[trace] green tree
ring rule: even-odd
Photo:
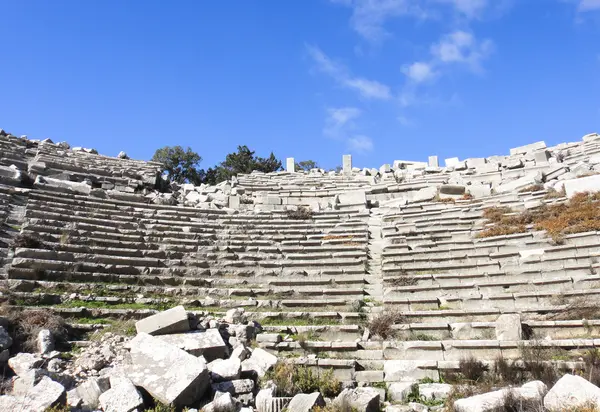
[[[304,160],[306,161],[301,161],[295,164],[295,167],[296,171],[301,171],[299,170],[305,171],[309,171],[312,169],[317,168],[319,167],[315,161],[311,160]]]
[[[267,173],[280,170],[282,166],[282,162],[276,158],[272,152],[268,158],[255,156],[255,151],[251,151],[246,145],[238,147],[238,151],[227,155],[225,160],[213,171],[209,169],[212,178],[213,174],[215,183],[227,180],[238,174],[248,174],[255,170]]]
[[[198,168],[202,158],[189,147],[184,149],[180,146],[167,146],[157,149],[151,160],[163,164],[162,172],[167,174],[167,177],[170,182],[183,183],[190,183],[198,185],[204,180],[205,176],[204,170]]]

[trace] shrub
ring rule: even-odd
[[[513,362],[505,360],[501,355],[494,360],[494,365],[493,369],[494,375],[495,380],[499,382],[499,383],[515,385],[520,384],[523,380],[523,371],[516,366]]]
[[[399,287],[402,286],[413,286],[418,284],[418,279],[414,277],[402,276],[403,277],[398,277],[386,280],[390,285]]]
[[[481,380],[486,372],[488,371],[488,367],[480,361],[476,360],[472,355],[466,358],[462,358],[459,362],[459,371],[461,376],[465,379],[473,382],[477,382]]]
[[[336,397],[341,391],[341,383],[333,374],[332,369],[320,374],[319,371],[314,372],[309,367],[295,365],[287,362],[278,362],[273,369],[266,374],[264,379],[265,381],[272,380],[277,386],[278,396],[293,396],[300,393],[310,393],[318,391],[325,397]]]
[[[585,371],[586,375],[585,378],[590,382],[597,386],[600,385],[600,349],[593,349],[588,351],[584,354],[583,358],[585,365]]]
[[[8,320],[8,331],[14,341],[11,350],[14,353],[23,351],[28,352],[35,351],[37,346],[37,336],[41,329],[48,329],[54,337],[57,344],[66,343],[68,340],[68,331],[67,326],[63,318],[47,310],[23,310],[4,306],[0,308],[0,315],[4,317]]]
[[[367,326],[372,334],[376,335],[383,339],[387,339],[394,336],[396,332],[392,329],[394,324],[405,323],[406,319],[401,313],[396,310],[385,310],[373,317]]]
[[[19,233],[13,238],[11,246],[12,249],[22,248],[39,249],[44,248],[43,242],[36,238],[32,236],[25,234]]]
[[[312,210],[307,207],[299,207],[295,210],[287,210],[286,213],[288,218],[294,220],[307,220],[312,219],[313,214]]]
[[[559,374],[554,365],[550,360],[552,359],[552,349],[546,347],[539,341],[535,340],[529,345],[521,345],[520,348],[521,356],[527,375],[533,380],[539,380],[550,386],[554,384],[559,379]]]

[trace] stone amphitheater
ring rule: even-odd
[[[575,353],[600,346],[600,316],[590,319],[579,317],[571,302],[583,302],[597,308],[600,295],[600,233],[593,231],[567,235],[559,242],[533,227],[523,233],[486,237],[478,235],[489,226],[483,211],[493,207],[508,207],[517,212],[568,201],[575,193],[600,191],[600,134],[588,134],[578,141],[549,147],[543,142],[510,149],[510,154],[484,158],[446,159],[443,167],[433,155],[425,162],[396,160],[377,169],[353,169],[351,156],[345,155],[342,171],[294,171],[294,159],[287,159],[287,171],[242,175],[216,186],[168,185],[160,175],[160,164],[129,159],[123,152],[117,157],[100,156],[95,150],[13,136],[0,130],[0,265],[5,305],[27,309],[43,308],[64,318],[72,331],[71,345],[86,347],[90,333],[116,321],[141,319],[180,305],[199,316],[224,317],[229,310],[243,308],[246,316],[260,324],[263,332],[253,345],[280,358],[319,370],[330,370],[347,387],[373,387],[384,394],[395,383],[424,378],[437,381],[467,356],[490,363],[499,357],[518,360],[523,346],[545,346]],[[398,313],[388,340],[369,329],[370,320],[385,313]],[[576,359],[551,359],[558,369],[570,374],[582,367]],[[18,235],[36,240],[29,245],[11,246]]]

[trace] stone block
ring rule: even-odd
[[[455,195],[464,195],[465,193],[465,186],[457,185],[441,185],[439,190],[440,194]]]
[[[110,384],[109,379],[104,377],[105,378],[89,378],[72,390],[68,392],[69,404],[71,404],[71,398],[74,396],[81,400],[81,406],[87,409],[94,410],[98,409],[99,405],[99,397],[105,392],[110,389]]]
[[[468,169],[469,168],[477,168],[486,164],[487,160],[484,158],[469,158],[465,160]]]
[[[212,390],[215,392],[224,392],[229,393],[232,395],[237,395],[241,394],[252,393],[254,389],[254,381],[251,379],[236,379],[238,380],[225,381],[212,384]]]
[[[8,395],[0,396],[0,411],[44,412],[54,407],[60,407],[66,404],[66,395],[65,388],[59,383],[54,381],[45,375],[40,381],[23,396],[14,396]]]
[[[439,375],[437,369],[430,369],[432,368],[436,368],[436,361],[418,360],[389,360],[384,362],[384,380],[387,382],[412,381],[424,378],[430,378],[435,380],[439,379]]]
[[[412,197],[409,202],[418,202],[429,201],[435,198],[435,197],[438,193],[438,188],[434,186],[430,186],[430,187],[423,188],[413,193],[412,192]]]
[[[600,135],[597,133],[589,133],[591,134],[584,135],[581,139],[585,142],[595,141],[594,140],[600,139]]]
[[[428,166],[438,168],[439,166],[438,156],[434,156],[429,156],[428,159]]]
[[[315,392],[311,394],[299,394],[294,396],[286,408],[291,412],[308,412],[312,411],[316,407],[325,407],[325,402],[322,396],[319,392]]]
[[[144,402],[141,394],[130,380],[124,377],[110,377],[110,389],[98,396],[98,401],[104,412],[126,412],[135,411],[143,408]]]
[[[511,156],[520,154],[524,154],[530,152],[536,151],[537,150],[544,149],[547,147],[544,141],[539,141],[534,143],[510,149],[510,154]]]
[[[14,371],[17,376],[23,376],[33,369],[38,368],[45,362],[42,358],[36,355],[28,353],[22,352],[16,355],[8,360],[8,364],[10,368]]]
[[[239,379],[241,371],[241,361],[237,358],[233,357],[226,360],[221,359],[217,359],[211,362],[207,365],[209,370],[211,373],[211,377],[213,382],[230,381]]]
[[[600,190],[600,173],[599,175],[595,175],[574,179],[564,181],[564,187],[567,197],[571,197],[575,194],[579,192],[594,192]]]
[[[345,155],[343,155],[342,169],[344,174],[348,174],[347,175],[352,173],[352,156],[349,154]]]
[[[512,341],[520,341],[522,338],[522,331],[521,318],[519,314],[501,314],[496,321],[495,330],[497,340]]]
[[[544,165],[548,164],[548,161],[550,157],[550,153],[546,150],[542,150],[534,152],[534,158],[536,165]]]
[[[377,389],[368,387],[359,387],[361,388],[349,389],[345,389],[338,395],[334,401],[334,404],[340,405],[340,410],[343,410],[343,407],[349,407],[350,410],[355,410],[358,412],[378,412],[380,405],[380,394]]]
[[[439,383],[429,383],[425,384],[419,384],[419,392],[420,396],[429,401],[440,400],[445,400],[450,394],[452,392],[453,386],[449,384]]]
[[[410,379],[409,381],[395,382],[389,385],[387,393],[389,398],[389,400],[399,402],[404,402],[412,390],[412,386],[416,383]]]
[[[449,158],[445,159],[445,166],[448,167],[453,167],[457,166],[460,162],[459,158],[457,157],[451,157],[453,158]]]
[[[194,331],[178,334],[163,335],[157,336],[157,338],[190,354],[196,356],[203,356],[209,362],[226,356],[227,352],[226,345],[218,329],[214,328],[203,331]]]
[[[295,159],[292,157],[288,157],[290,158],[286,158],[286,171],[292,173],[296,171],[295,168]]]
[[[91,193],[92,187],[85,183],[74,182],[66,180],[52,178],[38,175],[35,181],[34,186],[44,189],[53,190],[57,190],[88,195]]]
[[[189,406],[199,400],[204,394],[210,382],[209,372],[204,359],[196,357],[169,343],[145,333],[140,333],[134,339],[130,341],[132,365],[128,368],[128,376],[136,386],[141,386],[154,397],[165,404],[174,404],[178,406]]]
[[[240,208],[240,197],[236,195],[232,195],[228,197],[228,206],[231,210],[232,209],[236,210]]]
[[[140,320],[136,322],[136,329],[138,333],[147,333],[151,335],[158,335],[176,333],[185,332],[190,330],[190,327],[187,313],[183,306],[178,306]]]
[[[261,377],[276,364],[278,360],[276,356],[260,348],[256,348],[252,351],[252,355],[249,358],[242,362],[242,372],[254,372],[260,377]]]
[[[473,184],[466,187],[467,192],[475,198],[477,198],[486,197],[491,195],[491,187],[490,185],[478,184]]]
[[[600,406],[600,389],[585,379],[579,376],[569,374],[565,374],[548,392],[544,398],[544,407],[551,412],[559,412],[589,405]]]
[[[542,410],[543,398],[547,390],[546,385],[539,381],[534,381],[525,384],[519,388],[507,388],[474,396],[467,398],[456,400],[454,403],[454,408],[456,412],[491,412],[501,410],[509,393],[520,405],[525,410]]]

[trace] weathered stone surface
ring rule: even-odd
[[[319,406],[325,406],[325,402],[319,391],[311,394],[299,394],[294,396],[286,408],[291,412],[310,412],[314,407]]]
[[[219,358],[224,358],[226,354],[226,345],[217,329],[208,329],[204,331],[192,331],[187,333],[164,335],[157,336],[157,338],[167,343],[177,347],[195,356],[203,356],[209,362]]]
[[[40,367],[44,362],[44,360],[38,356],[33,354],[23,352],[16,355],[8,360],[8,364],[15,373],[19,376],[24,376],[28,372],[33,369]]]
[[[97,409],[100,405],[99,398],[103,393],[110,389],[110,384],[109,379],[105,377],[99,378],[90,378],[85,381],[72,390],[68,392],[69,404],[71,404],[71,397],[75,397],[81,400],[81,406],[93,410]]]
[[[0,352],[9,348],[10,348],[13,342],[12,339],[8,333],[8,332],[4,327],[0,326]]]
[[[43,376],[40,381],[23,396],[9,396],[11,395],[0,396],[0,411],[43,412],[50,408],[57,406],[58,407],[66,404],[66,395],[65,388],[60,384],[45,376]]]
[[[421,397],[425,399],[430,401],[435,400],[443,400],[447,398],[450,394],[452,392],[453,386],[449,384],[439,383],[430,383],[426,384],[419,384],[419,393]]]
[[[238,380],[227,381],[216,383],[212,385],[213,392],[214,391],[231,393],[233,395],[243,394],[252,392],[254,388],[254,381],[250,379],[236,379]]]
[[[454,402],[454,409],[458,412],[490,412],[498,410],[505,402],[507,396],[511,396],[515,400],[525,407],[534,410],[540,410],[543,404],[543,399],[547,390],[546,385],[539,381],[532,381],[518,388],[507,388],[471,397],[458,400]]]
[[[252,352],[252,354],[249,358],[242,362],[242,371],[253,371],[257,373],[259,377],[261,377],[276,364],[278,360],[276,356],[271,354],[263,349],[259,348],[255,348]]]
[[[202,397],[209,383],[209,373],[204,359],[196,357],[168,343],[144,333],[140,333],[130,342],[131,350],[131,358],[133,363],[128,372],[128,376],[136,386],[140,386],[147,390],[150,394],[165,404],[173,403],[180,406],[190,405]]]
[[[54,338],[50,330],[46,329],[43,329],[39,331],[37,338],[37,342],[38,352],[42,354],[46,354],[54,350],[55,345]]]
[[[229,393],[221,393],[216,395],[212,402],[209,403],[202,408],[202,412],[235,412],[237,409],[236,403],[231,394]]]
[[[100,395],[98,400],[104,412],[129,412],[136,411],[144,406],[144,401],[140,393],[129,379],[122,377],[110,377],[110,389]]]
[[[513,341],[522,339],[522,331],[521,318],[519,314],[501,314],[496,321],[496,326],[495,330],[497,339],[502,340]]]
[[[384,378],[386,382],[412,381],[427,377],[434,379],[438,378],[437,370],[427,369],[430,367],[435,367],[435,362],[416,360],[389,360],[384,363]]]
[[[218,359],[211,362],[207,365],[208,368],[211,373],[211,378],[213,382],[228,381],[235,380],[240,377],[241,369],[241,362],[238,358],[232,357],[230,359],[224,360]]]
[[[190,330],[190,327],[187,313],[183,306],[178,306],[165,311],[164,311],[143,319],[136,322],[136,329],[138,333],[147,333],[151,335],[157,335],[177,333],[186,332]]]
[[[564,181],[564,187],[566,195],[570,198],[575,194],[581,192],[594,192],[600,190],[600,175],[593,175],[591,176],[583,177]]]
[[[234,308],[227,311],[225,316],[224,319],[225,321],[231,324],[235,324],[244,323],[247,321],[247,317],[246,317],[244,308]]]
[[[387,392],[388,396],[390,400],[400,402],[404,402],[411,391],[413,385],[415,384],[414,381],[407,381],[403,382],[395,382],[389,385]]]
[[[572,408],[589,405],[600,407],[600,388],[599,388],[580,376],[566,374],[550,389],[544,398],[544,407],[553,412],[557,412]]]
[[[544,149],[547,147],[544,141],[539,141],[534,143],[510,149],[510,156],[514,155],[523,154],[537,150]]]
[[[350,389],[345,389],[336,397],[335,402],[337,405],[349,407],[351,409],[360,412],[375,412],[379,411],[380,395],[378,391],[375,388],[365,387]]]
[[[55,189],[87,195],[89,195],[93,187],[85,183],[74,182],[65,180],[52,178],[38,175],[35,181],[34,186],[49,190]]]

